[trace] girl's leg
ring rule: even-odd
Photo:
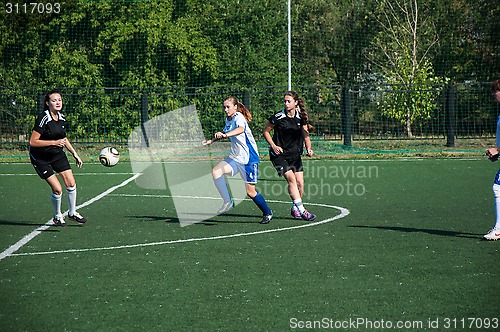
[[[224,174],[232,174],[232,168],[226,161],[222,161],[214,167],[212,171],[213,180],[216,187],[221,197],[223,198],[224,202],[222,206],[218,211],[218,215],[223,213],[226,212],[233,207],[234,207],[234,203],[229,192],[224,176]]]
[[[297,185],[297,190],[298,188],[300,198],[304,197],[303,196],[304,190],[304,177],[303,172],[296,172],[294,173]]]
[[[285,173],[285,178],[287,179],[289,187],[289,194],[293,201],[293,205],[296,207],[300,214],[300,217],[305,220],[311,221],[315,219],[316,215],[312,214],[307,211],[303,205],[302,201],[303,187],[304,180],[303,179],[303,172],[298,172],[294,173],[291,170]],[[294,218],[298,219],[298,214],[296,217],[293,208],[292,213]]]
[[[48,178],[46,180],[52,190],[51,199],[54,210],[54,218],[60,217],[62,214],[61,209],[62,187],[55,173]]]
[[[262,195],[258,192],[257,191],[254,184],[245,183],[247,194],[259,208],[262,212],[264,216],[268,215],[272,215],[272,210],[268,207],[267,203]]]
[[[301,220],[302,218],[301,212],[298,208],[296,204],[300,201],[301,203],[301,197],[299,188],[297,184],[297,179],[293,171],[291,170],[290,170],[284,174],[284,176],[288,183],[288,191],[290,196],[292,200],[291,209],[291,214],[294,219]]]
[[[500,229],[500,185],[496,184],[493,184],[494,199],[495,205],[495,209],[496,215],[494,228],[496,229]]]
[[[60,174],[65,184],[67,193],[69,209],[68,215],[72,216],[75,214],[76,210],[76,196],[77,198],[76,182],[71,169],[61,172]]]
[[[297,188],[299,192],[299,197],[302,199],[303,194],[304,190],[304,183],[303,172],[296,172],[294,173],[297,186]],[[291,213],[295,220],[296,219],[302,219],[301,213],[292,200]]]
[[[76,210],[77,192],[76,183],[71,169],[59,173],[60,174],[66,186],[69,207],[68,216],[69,219],[78,223],[82,224],[86,222],[86,218],[79,214]]]
[[[232,201],[226,182],[224,178],[224,174],[231,174],[232,170],[231,166],[225,161],[222,161],[214,167],[212,171],[212,174],[215,185],[219,193],[223,199],[225,203]]]
[[[496,176],[495,181],[493,185],[494,201],[496,215],[494,228],[490,230],[487,234],[484,235],[484,239],[489,240],[496,240],[500,239],[500,183],[499,185],[500,179],[500,170],[499,170]]]
[[[293,201],[294,200],[299,199],[301,198],[299,190],[297,185],[297,181],[294,172],[290,170],[284,173],[284,177],[287,181],[288,185],[288,190],[289,194]]]

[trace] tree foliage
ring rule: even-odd
[[[183,104],[186,91],[192,91],[196,100],[197,87],[227,86],[227,94],[251,90],[256,87],[279,87],[277,95],[258,94],[258,105],[275,108],[287,83],[287,0],[137,0],[61,0],[61,12],[57,14],[1,14],[0,19],[0,80],[2,100],[6,101],[0,108],[0,118],[11,126],[16,121],[27,121],[36,109],[38,93],[53,87],[61,87],[83,95],[88,88],[98,92],[84,100],[76,99],[70,106],[78,110],[77,127],[90,120],[93,126],[116,130],[116,135],[129,130],[126,121],[139,122],[140,97],[145,90],[151,92],[151,114],[158,114]],[[338,86],[349,87],[366,83],[386,88],[385,99],[380,101],[380,112],[386,117],[396,119],[405,125],[407,134],[411,136],[413,124],[425,121],[436,107],[435,98],[425,88],[410,94],[404,92],[419,86],[438,86],[445,83],[484,82],[500,77],[500,2],[477,0],[293,0],[291,4],[292,38],[292,85],[298,89],[302,86],[317,85],[317,92],[313,99],[315,104],[338,102]],[[116,112],[111,123],[100,123],[92,116],[104,109]],[[112,94],[115,87],[130,90],[130,99],[120,100]],[[12,116],[21,108],[29,109],[25,118]],[[326,110],[320,117],[327,122],[332,110]],[[84,126],[76,130],[84,132]]]
[[[91,1],[61,0],[61,13],[48,15],[4,14],[0,17],[0,54],[2,59],[0,73],[3,87],[40,87],[44,86],[93,87],[134,87],[138,89],[167,85],[196,86],[227,84],[240,86],[271,85],[285,85],[287,78],[287,2],[280,0],[243,1],[239,0],[160,0],[138,1],[115,0]],[[376,74],[399,76],[399,81],[411,81],[412,72],[400,71],[407,61],[415,71],[424,58],[439,77],[451,77],[454,81],[475,80],[490,80],[499,73],[499,59],[500,3],[477,0],[444,0],[437,3],[429,0],[366,1],[362,0],[292,0],[292,45],[294,85],[309,84],[350,84],[373,81]],[[385,61],[390,53],[406,58],[399,62]],[[412,28],[412,21],[419,23],[416,31],[404,31]],[[406,15],[419,13],[418,20]],[[413,5],[419,12],[405,6]],[[401,44],[410,46],[403,51]]]
[[[293,26],[294,47],[293,52],[294,65],[296,66],[297,83],[318,84],[335,84],[348,85],[362,82],[367,68],[363,51],[370,43],[370,33],[375,28],[373,20],[368,19],[372,12],[371,3],[363,1],[349,0],[313,0],[311,1],[299,1],[293,17],[297,18]]]
[[[384,83],[390,85],[390,91],[384,91],[383,100],[379,103],[382,113],[404,123],[407,136],[412,137],[412,125],[416,120],[428,118],[436,106],[434,92],[429,90],[428,86],[448,79],[434,76],[434,69],[429,54],[432,49],[437,46],[438,38],[434,23],[430,14],[431,8],[422,4],[422,0],[377,0],[377,21],[381,29],[372,40],[372,47],[368,53],[369,60],[378,68]]]

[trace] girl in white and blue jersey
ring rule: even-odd
[[[500,168],[497,172],[493,185],[493,189],[496,215],[494,226],[488,233],[484,235],[484,239],[489,240],[496,240],[500,239]],[[493,161],[497,161],[499,156],[500,146],[500,115],[497,120],[496,139],[496,146],[490,148],[486,151],[486,155]],[[500,79],[493,82],[492,89],[492,95],[495,102],[500,103]]]
[[[259,208],[263,214],[261,224],[268,224],[272,218],[272,212],[268,206],[263,196],[255,188],[258,176],[258,165],[260,160],[256,143],[248,123],[252,118],[250,113],[243,104],[234,97],[228,97],[223,103],[226,116],[225,125],[223,131],[215,133],[214,139],[202,142],[205,144],[210,144],[218,140],[225,138],[229,138],[231,142],[229,156],[222,161],[213,168],[212,173],[215,185],[224,201],[223,205],[218,212],[220,214],[225,212],[234,207],[234,202],[230,196],[224,176],[225,174],[233,176],[239,173],[245,183],[247,194]]]

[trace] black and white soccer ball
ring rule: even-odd
[[[117,149],[113,147],[107,147],[103,149],[102,149],[99,156],[99,160],[102,165],[107,167],[111,167],[116,165],[119,161],[120,155],[119,157],[119,153]]]

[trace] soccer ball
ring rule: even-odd
[[[117,149],[113,147],[107,147],[103,149],[102,149],[100,153],[99,160],[103,166],[110,167],[114,166],[118,163],[119,159],[119,153]]]

